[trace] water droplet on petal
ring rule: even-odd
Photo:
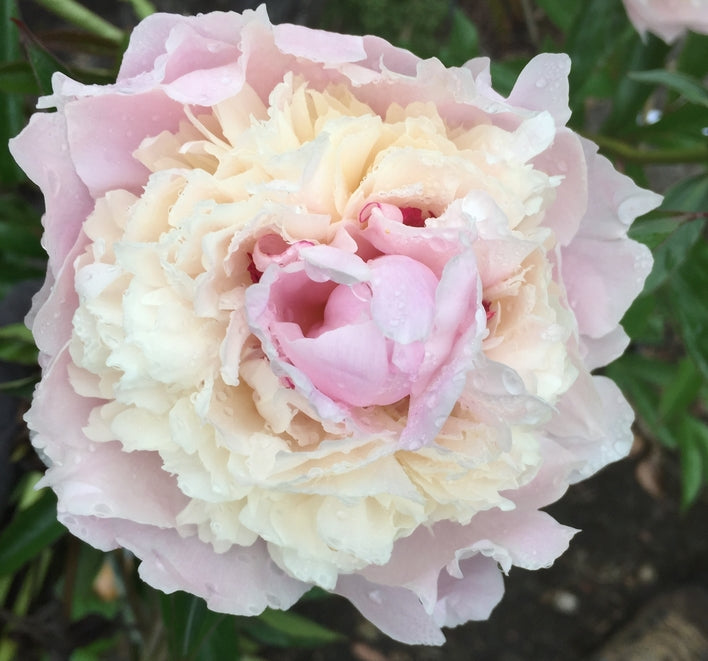
[[[373,590],[368,595],[371,601],[379,605],[383,603],[383,596],[380,590]]]
[[[517,395],[523,393],[524,389],[523,383],[517,373],[510,369],[505,369],[502,373],[502,381],[505,388],[510,395]]]

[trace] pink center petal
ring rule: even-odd
[[[377,258],[370,263],[372,272],[371,284],[372,288],[371,315],[385,336],[399,343],[407,344],[414,341],[425,339],[431,331],[435,307],[435,293],[438,282],[432,271],[423,264],[405,256],[395,255]]]
[[[410,383],[404,375],[390,373],[387,342],[373,322],[369,321],[363,324],[349,325],[323,333],[315,338],[301,338],[282,343],[285,353],[294,366],[306,373],[314,385],[322,392],[333,399],[355,406],[386,405],[405,397],[410,389]],[[277,325],[274,332],[279,336]]]

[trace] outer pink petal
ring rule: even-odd
[[[204,598],[210,610],[241,615],[256,615],[268,607],[286,609],[290,607],[311,587],[288,576],[271,560],[263,542],[259,541],[249,547],[233,547],[225,553],[215,553],[210,545],[202,542],[197,537],[181,538],[176,531],[151,528],[133,535],[129,525],[125,537],[118,528],[115,540],[143,560],[138,571],[144,580],[155,587],[168,593],[177,590],[184,590]]]
[[[518,509],[503,512],[496,510],[489,510],[476,514],[469,525],[464,527],[458,536],[474,540],[467,548],[494,558],[505,572],[513,565],[531,570],[548,567],[567,550],[570,540],[577,531],[559,523],[546,513],[535,510],[526,509],[523,503],[519,503]],[[435,534],[444,534],[441,530]]]
[[[69,463],[50,467],[42,483],[52,486],[58,497],[58,512],[63,515],[109,517],[163,527],[175,527],[177,515],[189,501],[179,490],[174,478],[162,469],[162,460],[157,453],[141,452],[126,453],[117,442],[93,444],[81,451],[68,454]]]
[[[242,15],[234,12],[211,12],[197,16],[183,16],[161,13],[152,14],[136,26],[132,33],[129,45],[123,58],[117,81],[122,82],[135,78],[151,77],[156,73],[162,75],[170,64],[172,80],[197,69],[208,69],[222,65],[223,46],[238,46],[242,31],[247,24],[256,23],[266,28],[270,26],[265,8],[261,7],[255,12],[245,11]],[[205,52],[200,46],[207,42],[213,43],[212,50]],[[221,44],[221,48],[214,45]]]
[[[435,606],[434,615],[435,619],[441,626],[454,627],[470,621],[478,621],[487,619],[504,594],[504,585],[502,575],[494,559],[480,555],[475,555],[460,562],[459,567],[462,577],[452,577],[447,571],[441,572],[438,584],[438,600]]]
[[[602,239],[625,239],[627,231],[635,219],[657,207],[663,199],[660,195],[638,187],[631,178],[618,172],[607,158],[598,154],[598,146],[588,140],[580,138],[587,162],[588,187],[593,193],[588,200],[588,208],[578,233],[584,237]]]
[[[703,34],[708,34],[708,2],[704,0],[624,0],[626,10],[631,22],[643,36],[647,30],[659,36],[668,43],[672,43],[688,29]]]
[[[49,271],[43,288],[33,301],[33,308],[26,321],[31,328],[36,344],[40,351],[40,365],[44,366],[48,359],[57,355],[71,338],[73,313],[78,306],[78,298],[74,285],[74,259],[83,253],[87,239],[82,232],[72,250],[65,258],[62,266],[54,275]]]
[[[145,137],[157,135],[164,130],[175,131],[184,115],[182,106],[166,97],[162,92],[156,91],[134,96],[110,94],[79,99],[66,105],[65,110],[67,121],[70,153],[78,174],[86,185],[94,198],[104,195],[107,191],[121,188],[137,193],[141,192],[149,174],[146,168],[132,156]]]
[[[79,177],[69,154],[66,119],[62,113],[39,113],[32,116],[28,125],[18,136],[9,142],[10,152],[32,181],[39,186],[44,195],[46,210],[43,221],[45,231],[43,243],[49,254],[49,267],[51,274],[56,275],[77,240],[84,220],[92,210],[94,203],[84,183]]]
[[[404,588],[380,585],[370,582],[360,575],[345,575],[340,577],[333,592],[342,595],[354,604],[361,614],[392,638],[408,644],[441,645],[446,641],[439,626],[431,615],[426,612],[417,595],[413,592]]]
[[[524,68],[518,78],[511,93],[507,99],[509,103],[524,109],[550,112],[559,127],[566,124],[571,114],[568,104],[569,93],[568,76],[570,69],[570,58],[564,54],[541,54],[532,59]]]
[[[320,30],[311,29],[303,26],[287,24],[273,26],[275,45],[281,52],[299,57],[305,58],[311,61],[324,63],[328,67],[335,67],[341,64],[360,61],[366,59],[366,53],[363,43],[363,38],[359,36],[338,34]]]
[[[517,503],[527,509],[534,509],[544,507],[560,499],[568,489],[571,477],[576,472],[581,469],[584,463],[583,459],[554,440],[543,436],[539,440],[540,450],[543,458],[538,471],[530,483],[513,490],[502,492],[503,496]]]
[[[629,344],[630,339],[624,330],[620,325],[613,330],[599,338],[593,338],[586,335],[583,339],[583,345],[586,352],[583,358],[583,362],[586,368],[591,371],[595,369],[609,364],[621,356]]]
[[[545,214],[544,225],[552,228],[560,245],[567,245],[575,235],[586,212],[588,203],[588,183],[586,159],[579,136],[567,129],[560,129],[556,134],[553,145],[532,160],[534,167],[550,175],[560,175],[564,179],[556,189],[556,198]]]
[[[67,370],[72,361],[66,347],[45,370],[26,419],[33,433],[32,440],[50,466],[42,482],[55,490],[59,499],[58,509],[61,514],[111,516],[162,526],[174,526],[177,513],[183,508],[187,501],[178,489],[174,478],[162,470],[162,462],[157,454],[140,452],[126,453],[115,443],[92,443],[83,432],[92,409],[104,401],[77,396],[71,386]]]
[[[579,237],[563,250],[561,268],[569,302],[576,316],[580,333],[595,339],[614,332],[630,304],[642,290],[645,278],[650,271],[652,262],[651,253],[645,245],[629,240],[607,240]],[[592,355],[589,361],[596,365],[599,361]]]
[[[182,538],[175,529],[164,529],[121,519],[100,519],[95,517],[62,515],[60,519],[76,536],[89,540],[92,545],[103,550],[124,547],[141,559],[139,570],[140,577],[154,587],[167,593],[183,590],[204,598],[210,610],[239,615],[257,615],[267,607],[288,609],[311,587],[284,574],[271,560],[263,542],[258,542],[249,547],[233,547],[225,553],[215,553],[212,547],[195,537]]]
[[[65,462],[70,453],[87,450],[89,443],[82,429],[88,422],[88,417],[92,409],[104,401],[77,396],[69,382],[68,367],[72,362],[66,345],[51,362],[43,369],[43,378],[36,388],[32,406],[24,417],[33,433],[32,440],[34,445],[44,456],[45,461],[61,465]]]
[[[557,413],[546,427],[552,439],[577,457],[579,466],[570,476],[571,483],[585,479],[607,464],[625,457],[628,453],[633,441],[631,426],[634,419],[634,413],[616,384],[606,377],[585,375],[581,374],[571,388],[558,402],[556,406]]]
[[[561,271],[570,304],[575,313],[581,335],[596,339],[612,333],[615,339],[619,322],[631,303],[641,291],[652,266],[651,254],[647,247],[627,238],[627,230],[636,217],[660,205],[661,197],[638,187],[627,177],[615,171],[607,159],[596,154],[597,146],[583,139],[583,146],[588,164],[588,188],[594,193],[589,200],[587,212],[573,241],[561,250]],[[601,364],[601,357],[593,354],[593,344],[583,347],[587,354],[587,363],[596,366]],[[608,356],[613,352],[599,347]]]

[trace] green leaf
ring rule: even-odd
[[[626,70],[627,52],[639,39],[627,21],[622,4],[614,0],[595,0],[583,3],[566,43],[567,51],[573,61],[570,76],[570,105],[574,113],[581,114],[589,91],[597,87],[599,79],[608,78],[620,83]],[[610,40],[607,35],[613,35]]]
[[[621,321],[622,326],[627,334],[634,340],[642,343],[657,344],[663,341],[665,334],[665,327],[664,308],[658,304],[656,296],[642,294],[634,301]]]
[[[342,640],[340,635],[300,615],[291,612],[267,609],[262,614],[248,622],[246,632],[260,642],[270,646],[285,647],[317,647]]]
[[[34,387],[34,385],[38,380],[38,378],[34,376],[31,376],[9,381],[0,382],[0,392],[8,395],[27,398],[31,398]]]
[[[608,95],[612,102],[612,110],[603,127],[605,131],[624,136],[627,131],[637,128],[637,119],[645,108],[648,99],[653,90],[628,76],[627,71],[645,69],[663,66],[669,47],[661,40],[651,35],[647,37],[647,42],[642,41],[633,31],[630,37],[628,34],[625,50],[616,50],[615,57],[612,63],[612,70],[614,87]]]
[[[57,503],[55,495],[49,489],[45,489],[37,500],[26,508],[20,509],[0,535],[0,576],[11,574],[33,558],[45,548],[53,543],[67,531],[57,520]]]
[[[665,422],[686,417],[689,407],[693,404],[703,383],[703,376],[690,359],[683,359],[679,364],[673,379],[667,383],[660,399],[658,409],[659,416]]]
[[[683,45],[678,55],[677,70],[690,75],[698,79],[703,79],[708,71],[708,58],[706,58],[706,52],[708,52],[708,35],[704,35],[693,32],[688,32],[683,40]]]
[[[14,340],[34,345],[33,337],[31,332],[23,323],[13,323],[15,324],[10,324],[0,327],[0,339],[7,339]]]
[[[708,107],[708,91],[700,80],[686,74],[679,72],[673,72],[663,69],[656,69],[654,70],[635,72],[630,72],[629,77],[634,80],[645,84],[662,85],[681,95],[688,101],[692,103]]]
[[[33,365],[37,363],[37,351],[35,347],[21,342],[3,342],[0,346],[0,361],[25,365]]]
[[[694,176],[683,179],[666,192],[661,208],[668,211],[676,212],[678,211],[690,213],[696,212],[703,213],[708,209],[708,172],[703,172]]]
[[[607,375],[615,381],[629,399],[637,413],[647,426],[654,430],[658,430],[659,424],[657,415],[658,395],[658,388],[647,378],[642,369],[642,363],[649,363],[650,368],[657,361],[650,361],[641,356],[627,354],[606,368]]]
[[[708,292],[708,242],[698,241],[689,256],[669,281],[672,306],[679,324],[679,328],[689,355],[708,380],[708,306],[706,302],[706,292]]]
[[[10,185],[23,180],[24,176],[10,155],[7,146],[8,140],[18,134],[26,122],[23,113],[23,98],[16,94],[0,93],[0,181]],[[17,62],[20,58],[20,53],[18,32],[12,20],[17,17],[17,10],[15,0],[0,0],[0,64],[5,65]]]
[[[639,125],[631,130],[631,137],[635,142],[649,144],[653,146],[666,149],[689,148],[697,149],[702,147],[706,153],[705,161],[708,161],[708,147],[703,131],[706,125],[706,112],[704,108],[698,105],[681,103],[676,108],[676,104],[672,104],[663,109],[662,113],[658,120],[652,123]]]
[[[681,424],[678,436],[680,451],[681,479],[681,504],[684,509],[690,506],[695,500],[703,486],[705,473],[708,468],[708,427],[700,421],[688,415]]]
[[[579,13],[582,3],[565,0],[536,0],[536,4],[542,8],[550,20],[565,33],[569,31],[573,25]]]
[[[649,294],[665,283],[672,273],[684,263],[694,246],[701,237],[706,224],[705,219],[696,219],[678,225],[674,231],[661,243],[654,249],[654,264],[652,270],[645,283],[643,295]]]
[[[92,613],[98,613],[106,617],[113,617],[121,606],[119,599],[105,601],[97,594],[93,587],[95,580],[103,564],[113,556],[85,544],[77,544],[78,554],[72,559],[75,563],[75,577],[73,583],[73,598],[71,604],[71,617],[74,622]]]
[[[236,628],[237,618],[208,610],[205,600],[183,592],[176,592],[170,595],[160,594],[160,602],[164,621],[166,626],[168,647],[170,652],[169,658],[174,661],[236,661],[240,658],[238,633]]]
[[[0,93],[36,95],[40,92],[30,66],[26,61],[19,61],[0,64]]]
[[[448,66],[459,66],[479,54],[479,36],[476,26],[469,19],[464,12],[457,8],[453,11],[450,35],[447,42],[440,50],[438,56],[441,61]]]
[[[21,36],[21,41],[41,94],[48,95],[52,93],[52,88],[51,79],[54,73],[59,71],[67,75],[71,74],[66,67],[60,62],[48,51],[44,47],[24,23],[18,21],[17,23]]]

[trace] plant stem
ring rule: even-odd
[[[136,15],[139,19],[143,19],[152,14],[156,12],[154,5],[148,0],[123,0],[131,4]]]
[[[586,137],[596,143],[606,155],[637,163],[650,164],[708,163],[708,147],[695,147],[679,149],[643,149],[614,138],[600,135],[587,135]]]
[[[75,0],[35,0],[36,3],[44,7],[51,12],[84,29],[113,43],[120,44],[124,38],[124,34],[122,30],[107,21]]]

